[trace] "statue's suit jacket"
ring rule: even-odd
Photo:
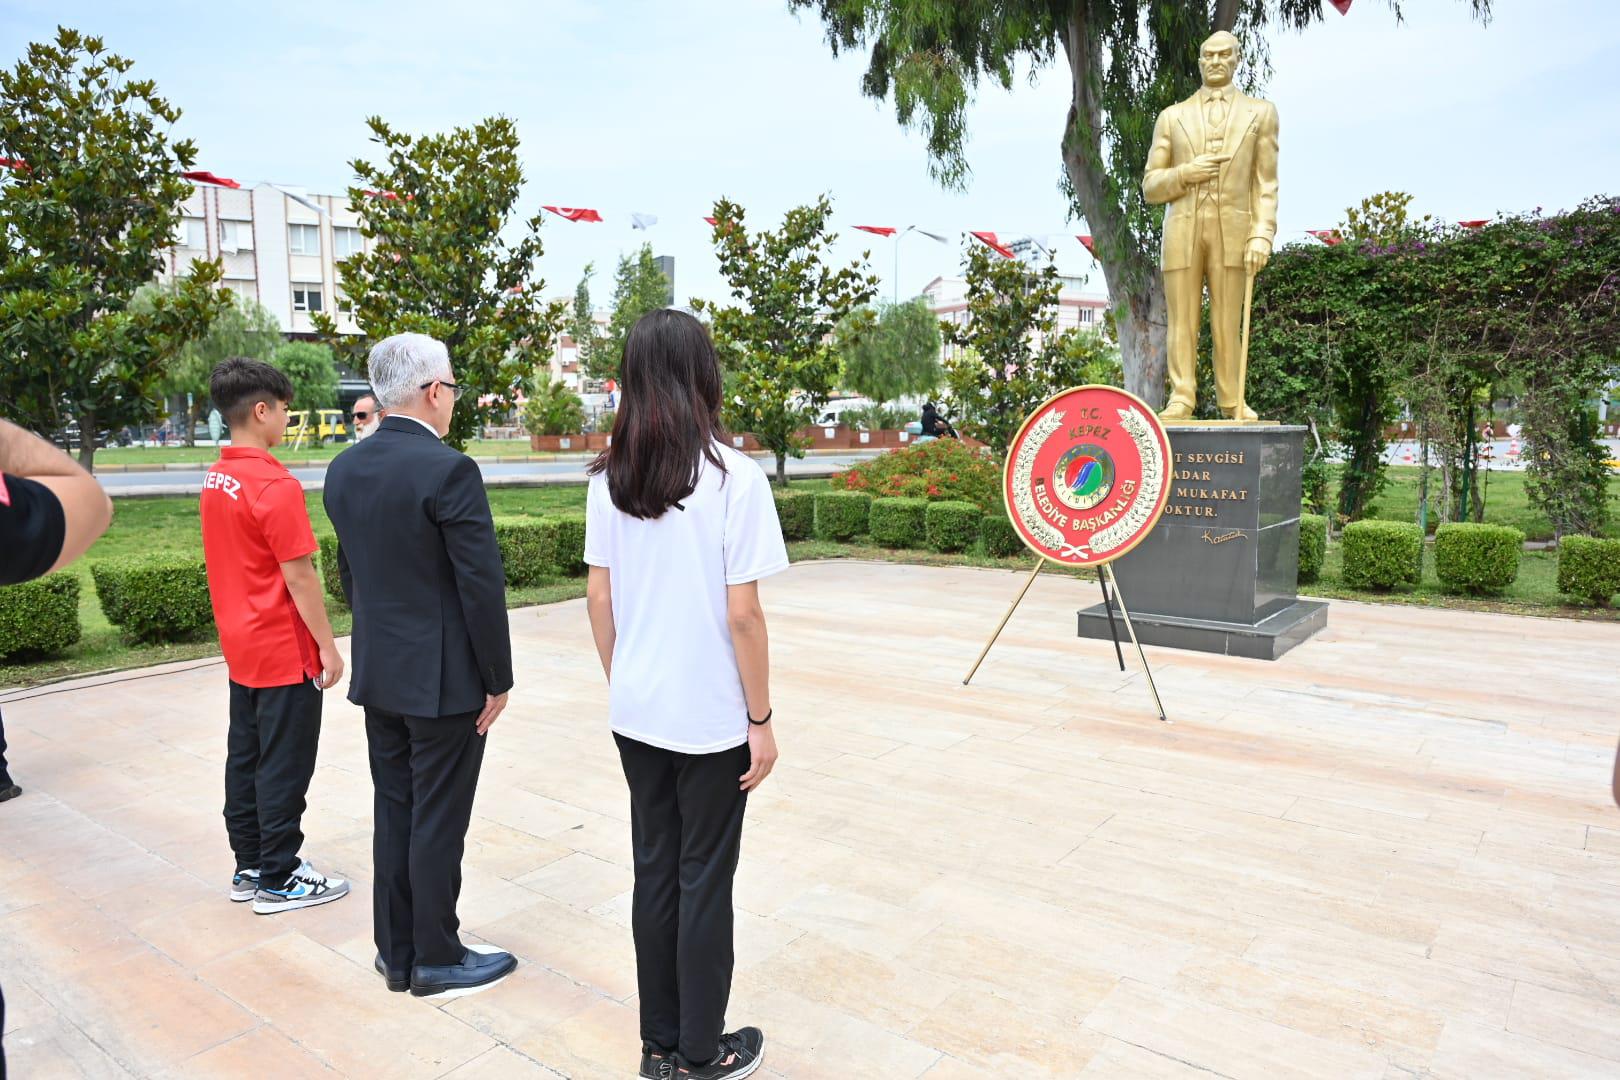
[[[1222,152],[1231,154],[1214,183],[1218,188],[1224,266],[1242,267],[1248,240],[1258,237],[1271,242],[1276,234],[1278,198],[1278,114],[1272,102],[1247,96],[1228,87],[1229,106],[1224,131]],[[1209,133],[1200,94],[1195,95],[1164,110],[1157,118],[1143,181],[1143,193],[1149,204],[1168,204],[1163,226],[1161,270],[1182,270],[1193,265],[1194,230],[1199,187],[1183,185],[1178,168],[1190,162],[1205,149]]]

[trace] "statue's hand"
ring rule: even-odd
[[[1266,240],[1259,237],[1249,240],[1245,255],[1245,268],[1247,273],[1252,276],[1257,274],[1268,262],[1271,252],[1271,244]]]
[[[1189,187],[1214,181],[1218,178],[1221,165],[1230,159],[1230,155],[1205,153],[1198,155],[1191,161],[1181,165],[1180,177],[1184,185]]]

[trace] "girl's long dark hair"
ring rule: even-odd
[[[722,381],[715,352],[705,327],[689,313],[663,308],[640,317],[627,336],[620,369],[621,399],[609,447],[588,466],[590,475],[605,472],[612,501],[617,509],[640,519],[656,519],[694,492],[703,458],[725,473],[725,464],[714,443],[727,437],[719,419],[722,400]]]

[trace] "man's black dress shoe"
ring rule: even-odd
[[[409,971],[397,971],[388,969],[380,953],[375,959],[374,966],[377,972],[384,977],[389,991],[396,992],[404,992],[410,989],[410,976]]]
[[[508,952],[482,953],[466,950],[461,963],[452,965],[416,965],[411,969],[410,993],[415,996],[428,996],[452,990],[480,987],[499,980],[516,968],[517,960]]]

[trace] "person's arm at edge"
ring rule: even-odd
[[[32,480],[49,489],[62,506],[65,523],[63,546],[49,571],[61,570],[80,557],[109,527],[113,514],[112,502],[98,482],[67,455],[44,440],[4,420],[0,420],[0,471]]]
[[[616,628],[613,617],[611,587],[611,574],[609,568],[592,565],[588,569],[587,590],[587,611],[593,637],[605,676],[611,685],[613,652],[616,642]]]
[[[342,677],[344,666],[326,610],[321,583],[311,555],[280,563],[283,578],[302,619],[316,641],[323,670],[319,685],[322,690],[331,688]]]
[[[728,623],[749,717],[764,720],[771,712],[768,632],[756,581],[727,586]],[[748,791],[757,788],[772,772],[778,756],[772,724],[749,724],[748,733],[751,761],[749,770],[739,778],[741,790]]]

